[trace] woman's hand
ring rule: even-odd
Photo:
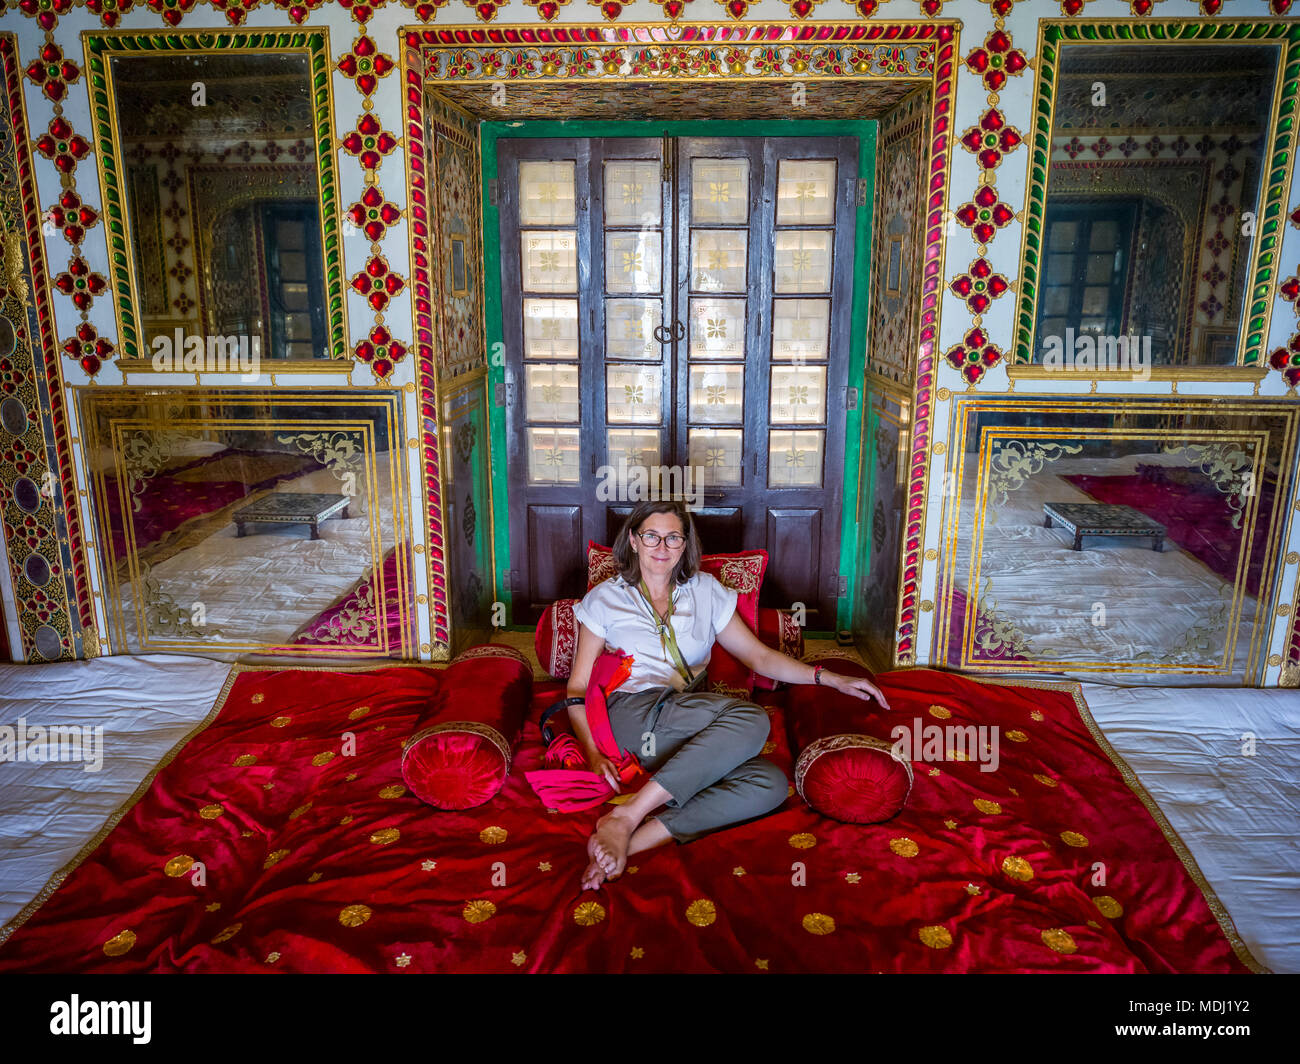
[[[865,678],[846,676],[823,670],[820,677],[822,686],[829,686],[843,693],[865,700],[874,699],[879,702],[882,708],[888,710],[889,706],[885,697],[878,687]]]
[[[601,754],[597,749],[590,749],[585,756],[589,770],[603,777],[617,795],[621,792],[618,769],[615,762]]]

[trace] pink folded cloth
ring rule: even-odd
[[[585,762],[582,752],[574,736],[561,734],[548,747],[545,757],[547,765],[557,764],[565,767],[539,770],[525,773],[525,778],[546,808],[569,812],[591,809],[609,800],[615,793],[602,775],[573,767]],[[632,659],[618,651],[605,651],[594,664],[585,694],[586,718],[598,750],[617,765],[620,782],[629,783],[643,773],[635,757],[620,750],[609,723],[607,697],[626,678]]]

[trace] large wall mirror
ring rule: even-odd
[[[1278,116],[1296,93],[1296,35],[1283,25],[1255,27],[1249,38],[1227,24],[1214,40],[1188,39],[1163,43],[1121,36],[1114,27],[1054,26],[1045,31],[1016,360],[1060,369],[1261,366],[1293,132]],[[1176,27],[1171,36],[1193,36],[1200,26]]]
[[[202,336],[206,355],[256,352],[276,364],[346,357],[336,194],[329,109],[328,50],[324,32],[302,31],[174,38],[105,33],[87,35],[86,46],[105,209],[111,220],[108,230],[123,358],[147,360],[163,369],[161,354],[183,354],[190,336]]]

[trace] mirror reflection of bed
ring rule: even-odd
[[[948,665],[996,670],[1031,663],[1045,670],[1108,676],[1128,682],[1239,683],[1259,666],[1256,630],[1261,584],[1271,576],[1269,532],[1278,502],[1276,450],[1280,443],[1267,420],[1239,431],[1196,427],[1184,433],[1147,427],[1136,431],[1076,426],[1047,429],[1027,424],[998,425],[992,416],[982,423],[983,443],[972,430],[963,468],[949,603],[940,618]],[[1077,551],[1074,530],[1044,511],[1055,503],[1057,512],[1081,504],[1105,519],[1093,529],[1081,525]]]
[[[347,418],[322,419],[329,409],[314,411],[285,400],[272,404],[206,397],[182,402],[174,398],[161,419],[155,399],[135,404],[112,399],[91,404],[96,503],[105,544],[108,597],[118,620],[114,637],[126,650],[191,649],[211,653],[246,651],[398,653],[407,639],[406,566],[399,484],[401,473],[389,451],[390,426],[350,404]]]

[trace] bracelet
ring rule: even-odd
[[[564,704],[566,708],[571,705],[585,704],[585,697],[579,696],[570,696],[565,699]]]
[[[819,664],[814,667],[814,684],[821,685],[820,674],[825,668],[823,664]]]

